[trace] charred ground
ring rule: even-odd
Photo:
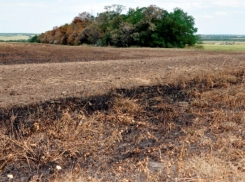
[[[102,72],[107,71],[113,84],[127,76],[132,79],[123,80],[103,91],[82,95],[64,95],[57,98],[49,97],[45,100],[32,101],[25,104],[21,103],[21,95],[11,95],[16,101],[12,104],[2,104],[0,111],[0,169],[0,181],[9,181],[8,175],[12,173],[14,181],[130,181],[224,181],[243,181],[245,172],[244,159],[245,154],[244,131],[245,96],[244,73],[245,68],[244,61],[245,56],[241,53],[234,55],[221,54],[213,55],[205,55],[201,52],[195,52],[199,56],[180,57],[174,60],[161,58],[146,60],[129,60],[122,64],[117,65],[117,71],[112,69],[113,61],[103,65],[99,62],[91,62],[93,69],[100,73],[96,75],[87,67],[88,75],[94,77],[94,82],[90,82],[91,86],[86,88],[102,89],[102,85],[98,84]],[[19,71],[36,65],[6,65],[1,68],[9,74],[13,68],[19,74],[19,83],[27,74],[36,73],[31,76],[38,79],[43,72],[38,72],[38,68],[32,68],[34,72]],[[69,76],[70,82],[76,82],[77,76]],[[68,66],[67,70],[79,71],[64,64],[62,69]],[[138,78],[139,82],[133,82],[133,75]],[[147,68],[153,71],[142,75]],[[111,79],[112,75],[117,77],[120,72],[120,78]],[[63,88],[61,83],[55,87]],[[8,82],[3,74],[4,83]],[[127,64],[129,69],[126,73]],[[59,72],[53,72],[54,75]]]
[[[76,62],[98,61],[115,60],[140,59],[151,58],[153,57],[166,58],[184,56],[194,56],[198,53],[193,50],[185,51],[177,50],[179,49],[174,50],[154,48],[105,48],[97,47],[71,46],[61,46],[46,44],[7,43],[0,43],[0,65],[26,64],[45,63],[53,63]],[[203,51],[202,55],[217,55],[217,53],[210,51]],[[228,55],[237,53],[222,53]]]

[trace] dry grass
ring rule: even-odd
[[[209,53],[198,52],[188,54],[184,50],[180,57],[175,56],[179,51],[170,52],[170,57],[161,58],[162,54],[157,50],[159,58],[139,60],[93,62],[87,63],[76,63],[25,65],[12,65],[0,66],[1,95],[0,106],[0,181],[92,181],[96,182],[107,181],[201,181],[227,181],[236,182],[245,180],[245,109],[244,54],[222,54],[208,55]],[[113,50],[120,52],[122,57],[126,55],[125,49],[119,50],[109,48],[108,53]],[[63,51],[76,52],[78,48],[63,47]],[[61,46],[50,48],[56,53],[61,51]],[[93,55],[94,51],[104,52],[93,47],[88,55]],[[23,49],[18,49],[22,55],[27,45],[23,44]],[[47,54],[40,54],[34,62]],[[41,47],[35,46],[29,48],[35,50]],[[140,56],[131,52],[130,56]],[[43,101],[37,96],[46,97]],[[9,60],[14,55],[7,55]],[[21,102],[28,103],[21,106]],[[47,51],[45,47],[41,51]],[[7,105],[11,101],[13,105]],[[13,46],[22,46],[18,44]]]
[[[88,98],[79,98],[63,99],[59,101],[42,103],[8,109],[1,109],[0,156],[0,181],[9,181],[7,175],[12,174],[14,181],[20,180],[25,181],[129,181],[230,181],[236,182],[245,180],[245,167],[244,163],[245,151],[245,121],[244,66],[237,67],[223,66],[207,69],[195,66],[178,68],[178,71],[171,69],[168,73],[166,79],[155,86],[147,86],[130,89],[117,89],[105,95],[100,95]]]

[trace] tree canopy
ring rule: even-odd
[[[148,7],[136,8],[137,9],[129,8],[126,14],[122,14],[125,7],[121,5],[113,5],[111,6],[105,6],[105,11],[101,13],[98,13],[96,17],[87,12],[84,12],[75,17],[70,24],[66,24],[59,27],[55,27],[51,30],[39,35],[38,41],[42,43],[64,44],[73,45],[79,45],[85,43],[100,46],[106,46],[110,45],[120,47],[136,46],[153,47],[160,47],[171,48],[175,47],[182,48],[187,44],[190,46],[194,45],[198,42],[199,37],[195,35],[197,31],[194,18],[186,13],[182,9],[176,8],[171,13],[159,7],[152,5]]]

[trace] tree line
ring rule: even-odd
[[[71,23],[63,25],[59,27],[54,27],[53,30],[48,31],[38,36],[37,41],[41,43],[61,44],[70,45],[90,44],[98,46],[107,46],[126,47],[131,46],[154,47],[160,47],[171,48],[175,47],[182,48],[187,44],[190,46],[194,45],[199,41],[199,37],[195,34],[197,31],[194,18],[182,10],[183,9],[175,8],[172,13],[165,10],[154,5],[148,7],[136,8],[137,9],[129,8],[126,14],[122,14],[125,7],[121,5],[113,5],[111,6],[105,6],[105,11],[94,16],[87,12],[84,12],[75,17]]]
[[[204,41],[227,41],[231,42],[229,41],[236,42],[244,42],[245,40],[245,35],[201,35],[201,40]]]

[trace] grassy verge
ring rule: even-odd
[[[88,98],[69,98],[26,106],[0,110],[0,171],[0,181],[18,180],[67,181],[225,181],[230,182],[245,181],[245,165],[244,161],[245,153],[245,120],[244,67],[234,68],[227,67],[213,71],[199,68],[192,70],[185,69],[169,73],[167,82],[152,86],[113,90],[105,95]]]
[[[11,36],[0,36],[0,40],[6,41],[15,40],[27,40],[31,37],[24,35],[15,35]]]
[[[245,51],[245,44],[240,43],[242,44],[227,45],[211,44],[206,44],[202,45],[204,46],[204,50],[213,51]]]

